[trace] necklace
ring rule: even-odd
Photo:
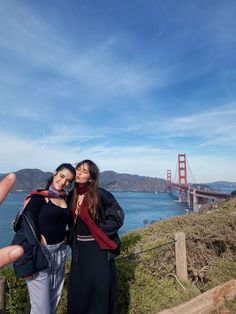
[[[85,194],[81,194],[83,195],[78,195],[78,198],[76,204],[76,208],[75,212],[76,216],[79,215],[80,211],[81,205],[83,201]]]

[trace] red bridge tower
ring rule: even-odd
[[[171,185],[171,170],[169,169],[167,169],[167,188],[169,192],[172,190]]]
[[[187,186],[187,175],[186,158],[186,154],[178,154],[178,173],[179,185],[182,185]],[[181,189],[181,187],[180,186],[179,193],[179,202],[187,201],[187,193],[186,189]]]

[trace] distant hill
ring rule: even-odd
[[[191,184],[191,187],[198,189],[216,191],[226,193],[230,193],[234,190],[236,190],[236,182],[218,181],[210,183],[203,183],[205,184],[199,183],[197,183]]]
[[[213,190],[213,189],[210,185],[199,183],[201,184],[195,183],[190,185],[192,186],[190,187],[202,190]]]
[[[108,190],[113,191],[124,191],[147,192],[166,192],[167,190],[166,182],[164,179],[148,177],[135,175],[125,174],[120,174],[113,171],[103,171],[100,176],[100,186]],[[44,172],[38,169],[23,169],[16,172],[17,181],[14,187],[13,191],[30,191],[36,189],[45,187],[48,180],[52,174],[51,172]],[[0,177],[4,176],[3,173]]]
[[[145,192],[166,192],[167,190],[166,180],[158,178],[126,174],[120,174],[113,171],[105,171],[101,173],[100,180],[100,185],[106,189],[112,191],[124,191]]]
[[[35,189],[44,188],[47,183],[48,180],[52,174],[51,172],[44,172],[38,169],[23,169],[16,172],[15,171],[16,177],[16,182],[14,186],[13,191],[31,191]]]
[[[110,191],[122,191],[145,192],[166,192],[167,190],[166,180],[159,178],[143,176],[117,173],[113,171],[105,171],[101,172],[100,179],[100,186]],[[44,188],[48,180],[52,174],[51,172],[44,172],[38,169],[22,169],[14,173],[16,173],[17,180],[15,185],[13,191],[29,191],[40,188]],[[192,186],[199,188],[206,189],[210,189],[225,192],[230,192],[236,189],[236,182],[217,181],[217,182],[202,184],[193,184]],[[5,175],[6,174],[0,174],[0,178]]]
[[[236,182],[219,181],[215,181],[217,182],[207,183],[208,187],[209,185],[213,190],[225,192],[230,192],[234,190],[236,190]]]

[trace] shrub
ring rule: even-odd
[[[234,196],[232,197],[236,196],[236,190],[235,190],[231,192],[231,196]]]
[[[24,280],[20,279],[16,279],[13,269],[10,267],[6,267],[0,270],[0,276],[6,277],[7,281],[7,286],[6,305],[6,309],[7,313],[12,314],[26,314],[30,312],[30,307],[28,295],[27,287]]]

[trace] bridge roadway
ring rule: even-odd
[[[209,200],[226,199],[231,197],[231,194],[214,191],[200,189],[190,186],[192,185],[187,185],[170,182],[167,183],[169,191],[173,190],[173,188],[177,189],[179,192],[179,201],[183,201],[188,202],[188,204],[189,208],[196,212],[197,211],[198,211],[201,205],[209,202]]]

